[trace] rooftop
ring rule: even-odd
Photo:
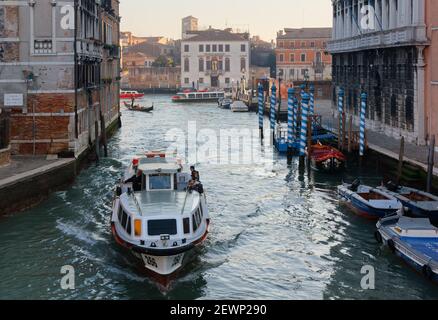
[[[183,41],[187,42],[208,41],[248,41],[248,34],[234,33],[230,32],[230,31],[211,28],[203,31],[194,31],[187,33],[193,36]]]
[[[277,37],[277,39],[321,39],[326,38],[331,39],[332,37],[332,28],[303,28],[299,29],[285,28],[284,31],[280,31]]]

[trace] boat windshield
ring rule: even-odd
[[[171,190],[171,175],[169,174],[158,174],[154,175],[149,175],[149,190]]]

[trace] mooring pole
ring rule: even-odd
[[[288,91],[288,148],[287,155],[288,159],[288,164],[291,164],[292,160],[293,151],[294,135],[295,130],[294,123],[294,99],[295,89],[293,88],[289,88]]]
[[[307,137],[308,129],[307,130],[308,124],[308,111],[310,96],[306,93],[304,93],[302,97],[302,101],[301,106],[302,112],[301,116],[302,116],[301,124],[300,145],[300,165],[304,165],[306,150]]]
[[[309,111],[309,115],[313,116],[314,114],[315,101],[314,97],[315,89],[314,85],[312,84],[309,91],[310,93],[310,98]]]
[[[342,116],[343,118],[344,102],[344,90],[341,88],[340,87],[338,94],[338,105],[339,119],[339,123],[338,142],[338,146],[340,150],[343,142],[342,139],[343,125],[343,121]]]
[[[352,139],[353,123],[353,119],[351,115],[350,114],[349,121],[348,138],[348,153],[351,153],[352,151],[352,143],[353,143]]]
[[[404,137],[402,137],[401,140],[400,144],[399,159],[397,174],[397,179],[396,181],[397,185],[400,184],[402,176],[402,172],[403,168],[404,157],[405,141]]]
[[[366,134],[366,118],[367,98],[367,93],[363,92],[361,95],[361,103],[360,124],[360,137],[359,146],[360,164],[362,164],[363,158],[365,154]]]
[[[435,135],[432,135],[429,148],[428,166],[427,183],[427,192],[431,193],[430,192],[432,191],[433,175],[434,164],[435,152]]]
[[[293,136],[294,134],[294,140],[296,140],[298,135],[298,118],[299,110],[298,99],[296,96],[296,94],[294,94],[293,99],[293,123],[294,131]]]
[[[272,133],[272,139],[274,145],[275,143],[275,137],[276,117],[276,106],[277,100],[276,93],[277,89],[274,83],[271,89],[271,97],[270,112],[271,110],[270,117],[270,126]]]
[[[260,138],[262,142],[264,138],[263,128],[264,130],[264,92],[263,87],[259,82],[258,89],[258,104],[259,112],[258,110],[259,116],[259,122]]]

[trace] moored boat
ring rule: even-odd
[[[395,197],[388,194],[379,189],[370,187],[362,184],[359,180],[357,180],[351,184],[344,183],[338,187],[338,192],[341,202],[345,203],[352,211],[361,216],[371,219],[378,219],[397,214],[402,211],[403,207],[402,205]]]
[[[429,219],[415,218],[411,218],[403,216],[394,216],[380,220],[377,225],[376,238],[378,242],[384,244],[395,254],[400,257],[412,267],[430,280],[438,283],[438,229],[430,223]]]
[[[225,93],[222,91],[183,91],[185,92],[176,93],[178,94],[172,97],[172,102],[214,102],[219,101],[217,100],[225,97]]]
[[[396,185],[390,182],[386,187],[378,187],[380,189],[396,198],[402,203],[405,208],[405,213],[413,217],[428,218],[435,224],[438,223],[438,197],[434,195],[417,189],[401,186]]]
[[[131,111],[148,112],[152,112],[154,110],[154,106],[153,105],[149,107],[143,107],[139,105],[133,105],[126,102],[124,102],[125,107]]]
[[[221,98],[218,100],[218,104],[219,108],[224,109],[231,109],[231,106],[233,102],[233,100],[228,98]]]
[[[231,111],[234,112],[249,112],[249,109],[247,105],[242,101],[234,101],[231,105]]]
[[[133,91],[121,91],[120,94],[120,99],[136,99],[144,97],[144,94],[137,91],[131,90]]]
[[[117,188],[116,197],[114,201],[111,222],[112,233],[117,243],[131,252],[142,264],[149,271],[154,275],[162,277],[169,277],[177,273],[184,265],[190,252],[196,247],[203,243],[208,234],[210,221],[204,190],[200,183],[189,185],[190,174],[184,172],[180,160],[167,158],[165,154],[157,152],[149,152],[144,155],[134,159],[126,171],[123,180]]]
[[[316,170],[321,171],[334,172],[343,169],[345,166],[346,158],[344,154],[337,149],[328,145],[324,145],[319,142],[312,146],[310,151],[308,155],[310,158],[312,168]]]

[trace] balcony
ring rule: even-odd
[[[333,40],[328,43],[327,48],[328,52],[333,54],[337,53],[357,51],[373,49],[403,46],[428,45],[429,43],[426,37],[426,32],[425,27],[413,26],[408,26],[390,30],[367,33],[360,35],[348,38]]]
[[[224,71],[222,70],[206,70],[205,73],[207,76],[220,76],[224,74]]]

